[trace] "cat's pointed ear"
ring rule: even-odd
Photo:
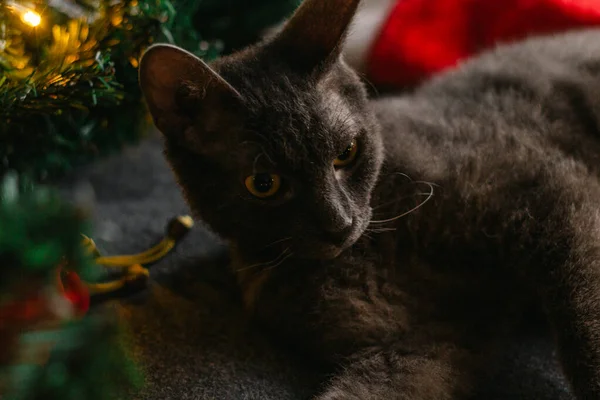
[[[140,61],[139,74],[140,87],[156,126],[166,136],[183,135],[186,129],[192,125],[194,118],[204,111],[211,110],[216,113],[219,105],[222,101],[235,102],[241,98],[240,94],[216,72],[196,56],[180,48],[165,44],[153,45],[145,52]]]
[[[277,35],[273,39],[270,45],[276,52],[278,56],[282,56],[287,60],[291,67],[303,72],[312,72],[316,69],[321,69],[336,61],[339,55],[349,27],[361,0],[304,0],[303,2]]]

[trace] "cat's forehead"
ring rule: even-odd
[[[348,99],[343,96],[338,79],[334,72],[317,80],[288,73],[284,68],[277,68],[276,64],[251,63],[235,68],[222,68],[221,73],[240,93],[244,99],[247,132],[263,144],[263,148],[273,154],[272,158],[282,159],[288,164],[296,164],[304,162],[327,162],[342,150],[358,133],[360,124]]]

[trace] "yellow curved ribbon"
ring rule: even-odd
[[[142,265],[155,262],[166,256],[175,246],[178,241],[193,227],[193,221],[191,217],[187,216],[180,216],[170,221],[166,236],[158,244],[147,250],[141,253],[130,255],[102,256],[98,250],[94,240],[82,234],[82,244],[87,252],[93,256],[96,263],[105,267],[112,268],[124,268],[124,273],[122,277],[112,281],[97,283],[86,283],[89,289],[91,294],[112,293],[122,288],[128,283],[140,279],[148,280],[149,276],[149,270]]]

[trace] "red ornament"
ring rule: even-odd
[[[76,316],[80,317],[86,314],[90,306],[90,294],[87,287],[83,282],[75,271],[64,270],[59,272],[57,284],[64,297],[68,299],[74,307],[74,309]]]
[[[18,361],[19,357],[24,356],[17,347],[18,336],[24,332],[63,323],[65,319],[83,317],[89,309],[90,303],[90,295],[86,286],[75,272],[67,270],[61,266],[56,269],[56,280],[54,281],[58,294],[67,300],[70,305],[70,310],[67,314],[57,313],[50,300],[46,281],[34,278],[16,284],[14,290],[15,298],[0,304],[0,364]],[[39,355],[34,359],[37,364],[42,365],[46,362],[52,347],[50,343],[37,348]]]
[[[42,294],[43,287],[40,286],[39,282],[30,282],[25,290],[16,290],[16,293],[20,293],[19,298],[9,302],[0,306],[0,323],[5,324],[12,323],[29,325],[45,319],[49,318],[49,312],[48,299]],[[55,283],[59,293],[71,303],[76,317],[80,317],[86,314],[90,306],[90,294],[86,286],[74,271],[64,270],[60,266],[56,272],[56,281]],[[22,284],[27,285],[28,281]]]

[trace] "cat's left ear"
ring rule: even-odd
[[[338,59],[351,22],[359,5],[360,0],[304,0],[296,11],[279,32],[267,46],[276,56],[284,59],[290,67],[301,73],[311,73],[315,71],[324,70]]]
[[[213,117],[203,119],[204,125],[208,125],[225,105],[231,105],[240,101],[241,97],[239,93],[215,71],[196,56],[178,47],[164,44],[151,46],[140,59],[139,76],[140,86],[156,126],[165,136],[185,138],[185,131],[193,125],[194,119],[200,117],[204,114],[208,114]]]

